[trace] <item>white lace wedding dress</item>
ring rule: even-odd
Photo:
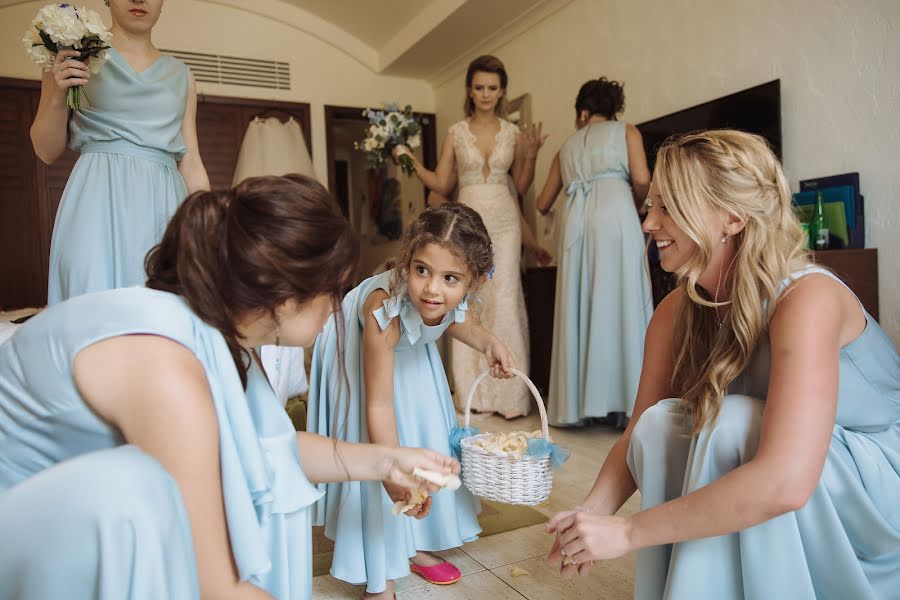
[[[458,201],[476,210],[482,217],[493,244],[495,275],[478,292],[479,301],[475,311],[484,327],[496,335],[511,350],[518,369],[527,373],[529,362],[528,329],[520,272],[521,235],[518,204],[507,184],[507,173],[513,161],[517,129],[512,123],[501,119],[501,126],[486,165],[484,156],[477,146],[467,121],[460,121],[451,127],[458,180]],[[489,377],[480,384],[472,405],[474,411],[498,413],[508,418],[528,414],[534,402],[526,386],[520,379],[498,380]],[[474,379],[489,366],[482,354],[455,340],[451,347],[451,362],[456,402],[461,411],[465,408],[465,401]]]

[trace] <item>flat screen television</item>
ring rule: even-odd
[[[649,166],[652,173],[658,148],[669,136],[701,130],[724,128],[737,129],[761,135],[767,140],[780,160],[782,156],[780,91],[780,80],[776,79],[772,81],[660,117],[637,125],[642,135]]]

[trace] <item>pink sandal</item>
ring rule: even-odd
[[[422,577],[430,583],[438,585],[449,585],[455,583],[460,580],[462,575],[458,568],[448,561],[445,561],[439,564],[431,566],[420,566],[410,562],[410,570]]]

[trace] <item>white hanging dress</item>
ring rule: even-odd
[[[245,179],[256,176],[298,174],[314,177],[313,164],[299,123],[291,117],[284,123],[276,117],[262,118],[256,117],[248,125],[239,153],[232,184],[236,185]],[[279,401],[284,405],[290,397],[307,392],[309,387],[305,369],[303,347],[262,346],[259,353],[266,373]]]

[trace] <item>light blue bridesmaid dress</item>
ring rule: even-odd
[[[181,132],[188,93],[189,71],[186,65],[170,55],[164,55],[139,74],[114,47],[99,74],[91,76],[86,88],[92,104],[83,101],[81,110],[72,112],[69,122],[69,147],[81,154],[68,180],[58,209],[52,237],[48,289],[50,305],[83,293],[144,284],[144,258],[150,248],[158,242],[171,216],[188,193],[176,165],[187,151]]]
[[[327,493],[314,508],[314,524],[325,525],[325,535],[335,541],[331,575],[354,584],[366,583],[370,594],[385,591],[387,581],[410,575],[409,560],[418,551],[439,551],[457,547],[476,539],[481,530],[477,517],[480,505],[464,486],[456,491],[442,490],[434,493],[430,515],[421,520],[391,514],[393,504],[380,482],[351,482],[319,486]],[[451,324],[465,320],[466,305],[461,305],[436,326],[426,325],[410,300],[405,287],[374,313],[380,327],[384,330],[395,317],[400,319],[401,338],[395,349],[394,368],[394,405],[400,446],[429,448],[446,455],[451,455],[449,432],[457,423],[449,387],[438,350],[434,342]],[[308,430],[354,442],[368,442],[362,346],[365,300],[378,288],[389,292],[392,270],[366,280],[346,296],[343,302],[345,337],[345,363],[349,386],[349,402],[337,369],[337,333],[334,319],[329,320],[313,351],[310,381]]]
[[[34,600],[50,598],[117,600],[191,599],[200,597],[190,525],[177,484],[157,461],[134,446],[126,445],[121,433],[99,418],[86,404],[73,383],[72,364],[79,351],[93,343],[120,335],[147,334],[168,337],[192,351],[206,372],[218,422],[222,482],[228,532],[239,576],[281,599],[311,599],[311,525],[309,508],[321,495],[303,474],[294,428],[255,362],[250,368],[246,393],[222,335],[197,317],[180,297],[164,292],[135,287],[82,295],[54,306],[32,318],[0,347],[0,542],[0,599]]]
[[[561,172],[567,196],[557,278],[548,413],[550,423],[557,426],[578,425],[588,418],[603,418],[612,413],[632,414],[642,364],[644,338],[653,310],[651,287],[646,263],[644,240],[630,185],[626,140],[626,124],[615,120],[586,125],[568,138],[559,152]]]
[[[900,598],[900,356],[888,337],[867,312],[865,331],[840,351],[837,413],[829,450],[819,482],[805,507],[733,534],[643,549],[638,553],[634,597],[639,600],[723,599],[864,600]],[[717,421],[692,438],[674,399],[663,400],[643,413],[634,428],[627,462],[641,492],[642,510],[705,487],[755,456],[770,373],[769,337],[764,333],[748,368],[729,387]],[[795,273],[788,281],[814,272],[837,278],[828,271],[815,267]]]

